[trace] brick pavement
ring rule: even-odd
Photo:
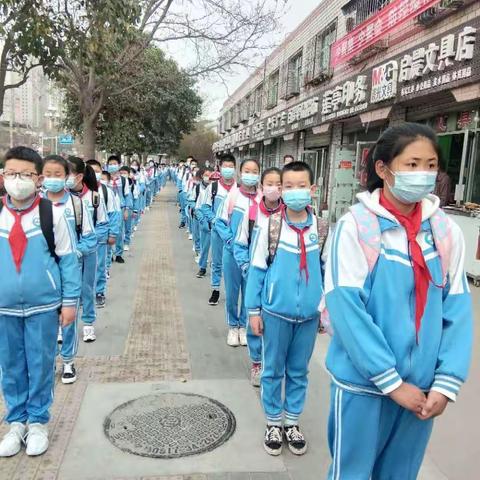
[[[65,386],[59,382],[58,374],[50,429],[50,447],[46,454],[39,458],[29,458],[23,453],[9,459],[0,459],[0,478],[12,480],[52,480],[58,478],[58,472],[79,412],[84,394],[89,383],[128,382],[147,382],[190,379],[191,375],[189,356],[186,347],[183,319],[176,291],[176,282],[170,236],[170,225],[166,205],[170,197],[161,196],[144,219],[141,227],[148,237],[142,250],[138,250],[141,266],[136,282],[135,305],[133,317],[123,356],[102,356],[90,358],[77,358],[78,381],[73,385]],[[183,477],[150,477],[150,480],[205,480],[205,476],[194,475]],[[0,428],[0,437],[8,430],[5,425]],[[0,407],[3,416],[3,403]],[[61,366],[59,362],[57,372]]]

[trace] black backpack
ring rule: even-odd
[[[218,192],[218,181],[216,181],[212,183],[211,196],[211,205],[213,211],[214,209],[214,204],[216,196]]]
[[[47,243],[50,254],[55,260],[58,264],[59,259],[55,252],[55,239],[54,235],[53,214],[53,205],[50,200],[41,197],[39,205],[40,226],[44,237]],[[2,212],[4,204],[3,203],[3,197],[0,201],[0,213]]]

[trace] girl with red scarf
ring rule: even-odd
[[[334,332],[327,356],[327,367],[332,377],[329,441],[332,458],[328,479],[357,480],[413,480],[417,478],[433,426],[433,418],[443,413],[449,401],[455,401],[460,388],[466,379],[470,362],[472,338],[472,314],[469,290],[464,271],[464,240],[460,229],[439,208],[439,199],[433,195],[440,154],[436,136],[430,128],[423,125],[407,123],[387,130],[368,154],[368,191],[358,195],[359,203],[338,221],[330,249],[325,274],[326,303]],[[443,222],[443,237],[438,235],[437,219]],[[449,249],[442,247],[447,238]]]

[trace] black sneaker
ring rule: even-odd
[[[277,456],[281,455],[283,443],[282,438],[282,431],[280,426],[267,425],[265,435],[264,443],[264,447],[268,454],[273,456]]]
[[[62,383],[65,384],[71,384],[75,382],[76,380],[76,371],[73,362],[69,362],[71,363],[63,363]]]
[[[219,290],[213,290],[210,298],[208,303],[213,306],[218,305],[219,302],[220,292]]]
[[[181,229],[185,228],[186,224],[185,226],[185,223],[182,222],[182,224],[181,222],[178,228]]]
[[[96,297],[96,307],[99,308],[104,308],[106,303],[105,296],[104,294],[97,294]]]
[[[205,277],[207,272],[206,273],[206,269],[200,269],[196,276],[198,278],[203,278]]]
[[[306,453],[307,449],[307,443],[303,435],[296,424],[292,426],[284,426],[284,435],[287,442],[289,450],[296,455],[302,455]]]
[[[115,260],[117,263],[124,264],[125,262],[126,261],[122,258],[124,257],[118,256],[117,255]]]

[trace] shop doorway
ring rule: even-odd
[[[313,150],[307,150],[302,153],[302,161],[306,162],[311,167],[314,174],[315,183],[317,186],[317,191],[314,197],[314,204],[317,211],[328,210],[327,202],[328,190],[328,146]]]

